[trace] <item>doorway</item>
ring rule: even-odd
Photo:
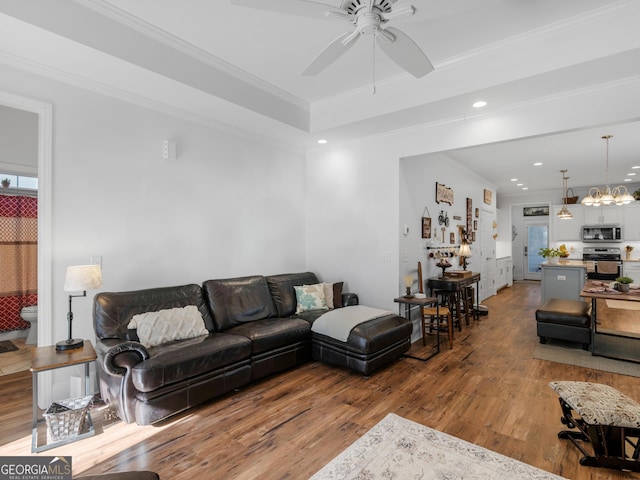
[[[52,137],[53,133],[52,124],[53,118],[51,105],[42,102],[0,91],[0,104],[15,109],[38,114],[37,154],[38,200],[39,198],[37,227],[38,231],[37,264],[38,279],[37,283],[38,297],[38,319],[50,319],[38,322],[37,345],[51,345],[52,333],[52,324],[50,320],[52,310],[51,278],[52,260],[52,209]],[[44,396],[49,395],[51,379],[49,372],[39,375],[38,382]]]
[[[540,256],[538,252],[540,248],[546,248],[548,245],[548,233],[549,227],[547,222],[531,220],[525,220],[524,225],[524,274],[523,276],[525,280],[541,280],[541,269],[540,264],[544,262],[544,258]]]

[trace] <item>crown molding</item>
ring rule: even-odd
[[[633,7],[638,8],[638,0],[620,0],[615,3],[587,11],[557,22],[550,23],[540,27],[470,50],[464,54],[452,57],[438,64],[439,69],[449,69],[498,52],[516,48],[525,43],[536,43],[565,31],[581,26],[593,25],[594,21],[617,15],[626,9]]]

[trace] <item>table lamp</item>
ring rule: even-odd
[[[467,258],[472,257],[471,252],[469,244],[465,241],[463,240],[461,245],[459,251],[458,255],[461,257],[462,261],[463,270],[467,270]]]
[[[406,275],[403,277],[405,288],[406,286],[406,291],[405,298],[410,298],[412,297],[411,292],[411,287],[413,283],[413,276],[411,275]]]
[[[83,347],[83,339],[74,339],[72,335],[72,323],[73,319],[72,306],[72,297],[86,297],[86,290],[96,289],[102,287],[102,282],[101,269],[99,265],[79,265],[77,266],[70,266],[67,268],[64,286],[64,291],[69,292],[83,291],[82,295],[69,295],[69,310],[67,315],[68,325],[68,339],[60,342],[56,343],[56,350],[62,351]]]

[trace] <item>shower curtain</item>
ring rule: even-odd
[[[31,325],[20,317],[20,312],[23,307],[37,304],[37,198],[26,196],[0,194],[0,332],[27,329]]]

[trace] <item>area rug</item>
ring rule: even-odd
[[[572,343],[549,339],[546,344],[537,344],[533,357],[537,359],[545,360],[603,371],[631,376],[640,377],[640,364],[632,362],[622,361],[592,355],[591,352],[584,350]]]
[[[5,341],[0,341],[0,353],[10,352],[12,351],[16,351],[19,349],[9,340],[3,340]]]
[[[607,299],[606,304],[608,308],[619,309],[631,310],[640,311],[640,302],[629,301],[617,300],[613,300]]]
[[[560,479],[564,478],[497,453],[390,413],[369,431],[314,475],[310,480],[387,479],[419,479],[423,480],[462,479],[474,480],[553,479]]]

